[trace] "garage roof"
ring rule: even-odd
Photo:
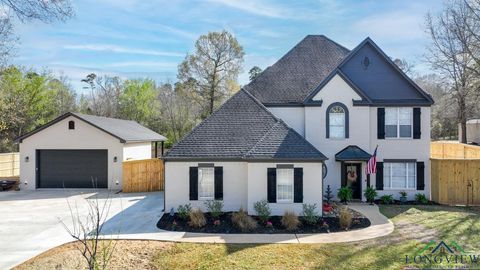
[[[84,114],[71,112],[68,112],[55,119],[48,123],[37,128],[32,131],[21,136],[16,139],[16,143],[21,143],[23,139],[24,139],[68,117],[72,116],[77,118],[119,139],[122,143],[129,142],[159,141],[166,141],[167,139],[163,136],[141,125],[135,121],[104,117]]]

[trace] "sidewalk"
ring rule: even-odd
[[[334,243],[358,241],[375,238],[387,235],[393,232],[394,228],[393,223],[380,213],[378,206],[361,203],[352,203],[347,206],[365,215],[371,222],[371,226],[366,228],[352,231],[316,234],[220,234],[198,233],[175,232],[160,230],[154,233],[140,234],[122,234],[119,236],[109,236],[116,239],[154,240],[182,242],[205,243],[256,243],[260,244],[271,243]]]

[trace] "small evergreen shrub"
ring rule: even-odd
[[[254,210],[256,211],[257,215],[262,223],[265,224],[269,219],[271,214],[271,210],[270,208],[267,200],[260,200],[262,201],[255,202],[254,205]]]
[[[203,213],[200,209],[196,209],[191,211],[190,210],[189,219],[190,219],[189,224],[192,227],[201,228],[205,226],[206,225],[206,221],[205,217]]]
[[[419,193],[415,194],[415,199],[418,203],[423,204],[428,204],[429,201],[423,193]]]
[[[377,196],[377,191],[373,188],[369,186],[368,186],[365,191],[364,194],[367,201],[368,202],[371,204],[373,204],[374,201],[376,196]]]
[[[186,220],[189,218],[189,215],[192,209],[191,208],[191,204],[189,203],[184,205],[179,205],[177,211],[178,215],[181,219]]]
[[[319,218],[319,215],[317,211],[316,210],[316,204],[303,204],[303,217],[306,223],[311,224],[311,225],[316,224]]]
[[[257,228],[257,222],[251,217],[241,208],[238,212],[233,213],[231,219],[233,224],[239,229],[243,232],[248,232],[253,230]]]
[[[352,189],[351,189],[348,187],[342,187],[338,190],[337,197],[342,201],[340,202],[344,202],[345,204],[352,199],[353,193]]]
[[[352,214],[350,210],[346,207],[344,207],[340,210],[339,217],[340,221],[340,225],[342,229],[347,230],[351,227],[352,221]]]
[[[205,201],[205,203],[204,204],[207,209],[207,210],[211,215],[213,218],[218,219],[223,212],[223,205],[224,207],[223,201],[217,200],[208,200],[210,201]]]
[[[389,204],[393,203],[394,199],[393,201],[393,195],[384,195],[380,197],[380,202],[381,200],[382,204]]]
[[[281,220],[282,226],[289,230],[289,231],[296,230],[300,224],[300,222],[297,215],[293,212],[289,211],[286,211],[283,216]]]

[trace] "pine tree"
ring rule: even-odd
[[[324,195],[327,202],[329,205],[331,202],[332,197],[333,199],[332,191],[329,184],[328,186],[327,184],[327,188],[325,192],[325,195]]]

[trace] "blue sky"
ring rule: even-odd
[[[14,63],[40,70],[47,69],[58,75],[67,76],[75,90],[80,93],[83,85],[80,80],[90,73],[116,75],[125,78],[152,78],[159,82],[176,82],[177,66],[193,48],[195,40],[204,33],[226,29],[235,35],[245,50],[244,72],[238,77],[241,84],[248,82],[248,70],[255,65],[265,68],[276,61],[307,34],[323,34],[351,49],[369,35],[392,58],[404,58],[415,65],[420,73],[429,72],[422,59],[428,40],[423,28],[425,14],[429,11],[435,13],[441,9],[442,1],[437,0],[409,1],[404,0],[384,1],[330,1],[326,0],[298,1],[209,0],[202,1],[192,0],[149,1],[141,0],[74,0],[76,16],[65,23],[44,24],[40,23],[17,24],[16,32],[22,39]]]

